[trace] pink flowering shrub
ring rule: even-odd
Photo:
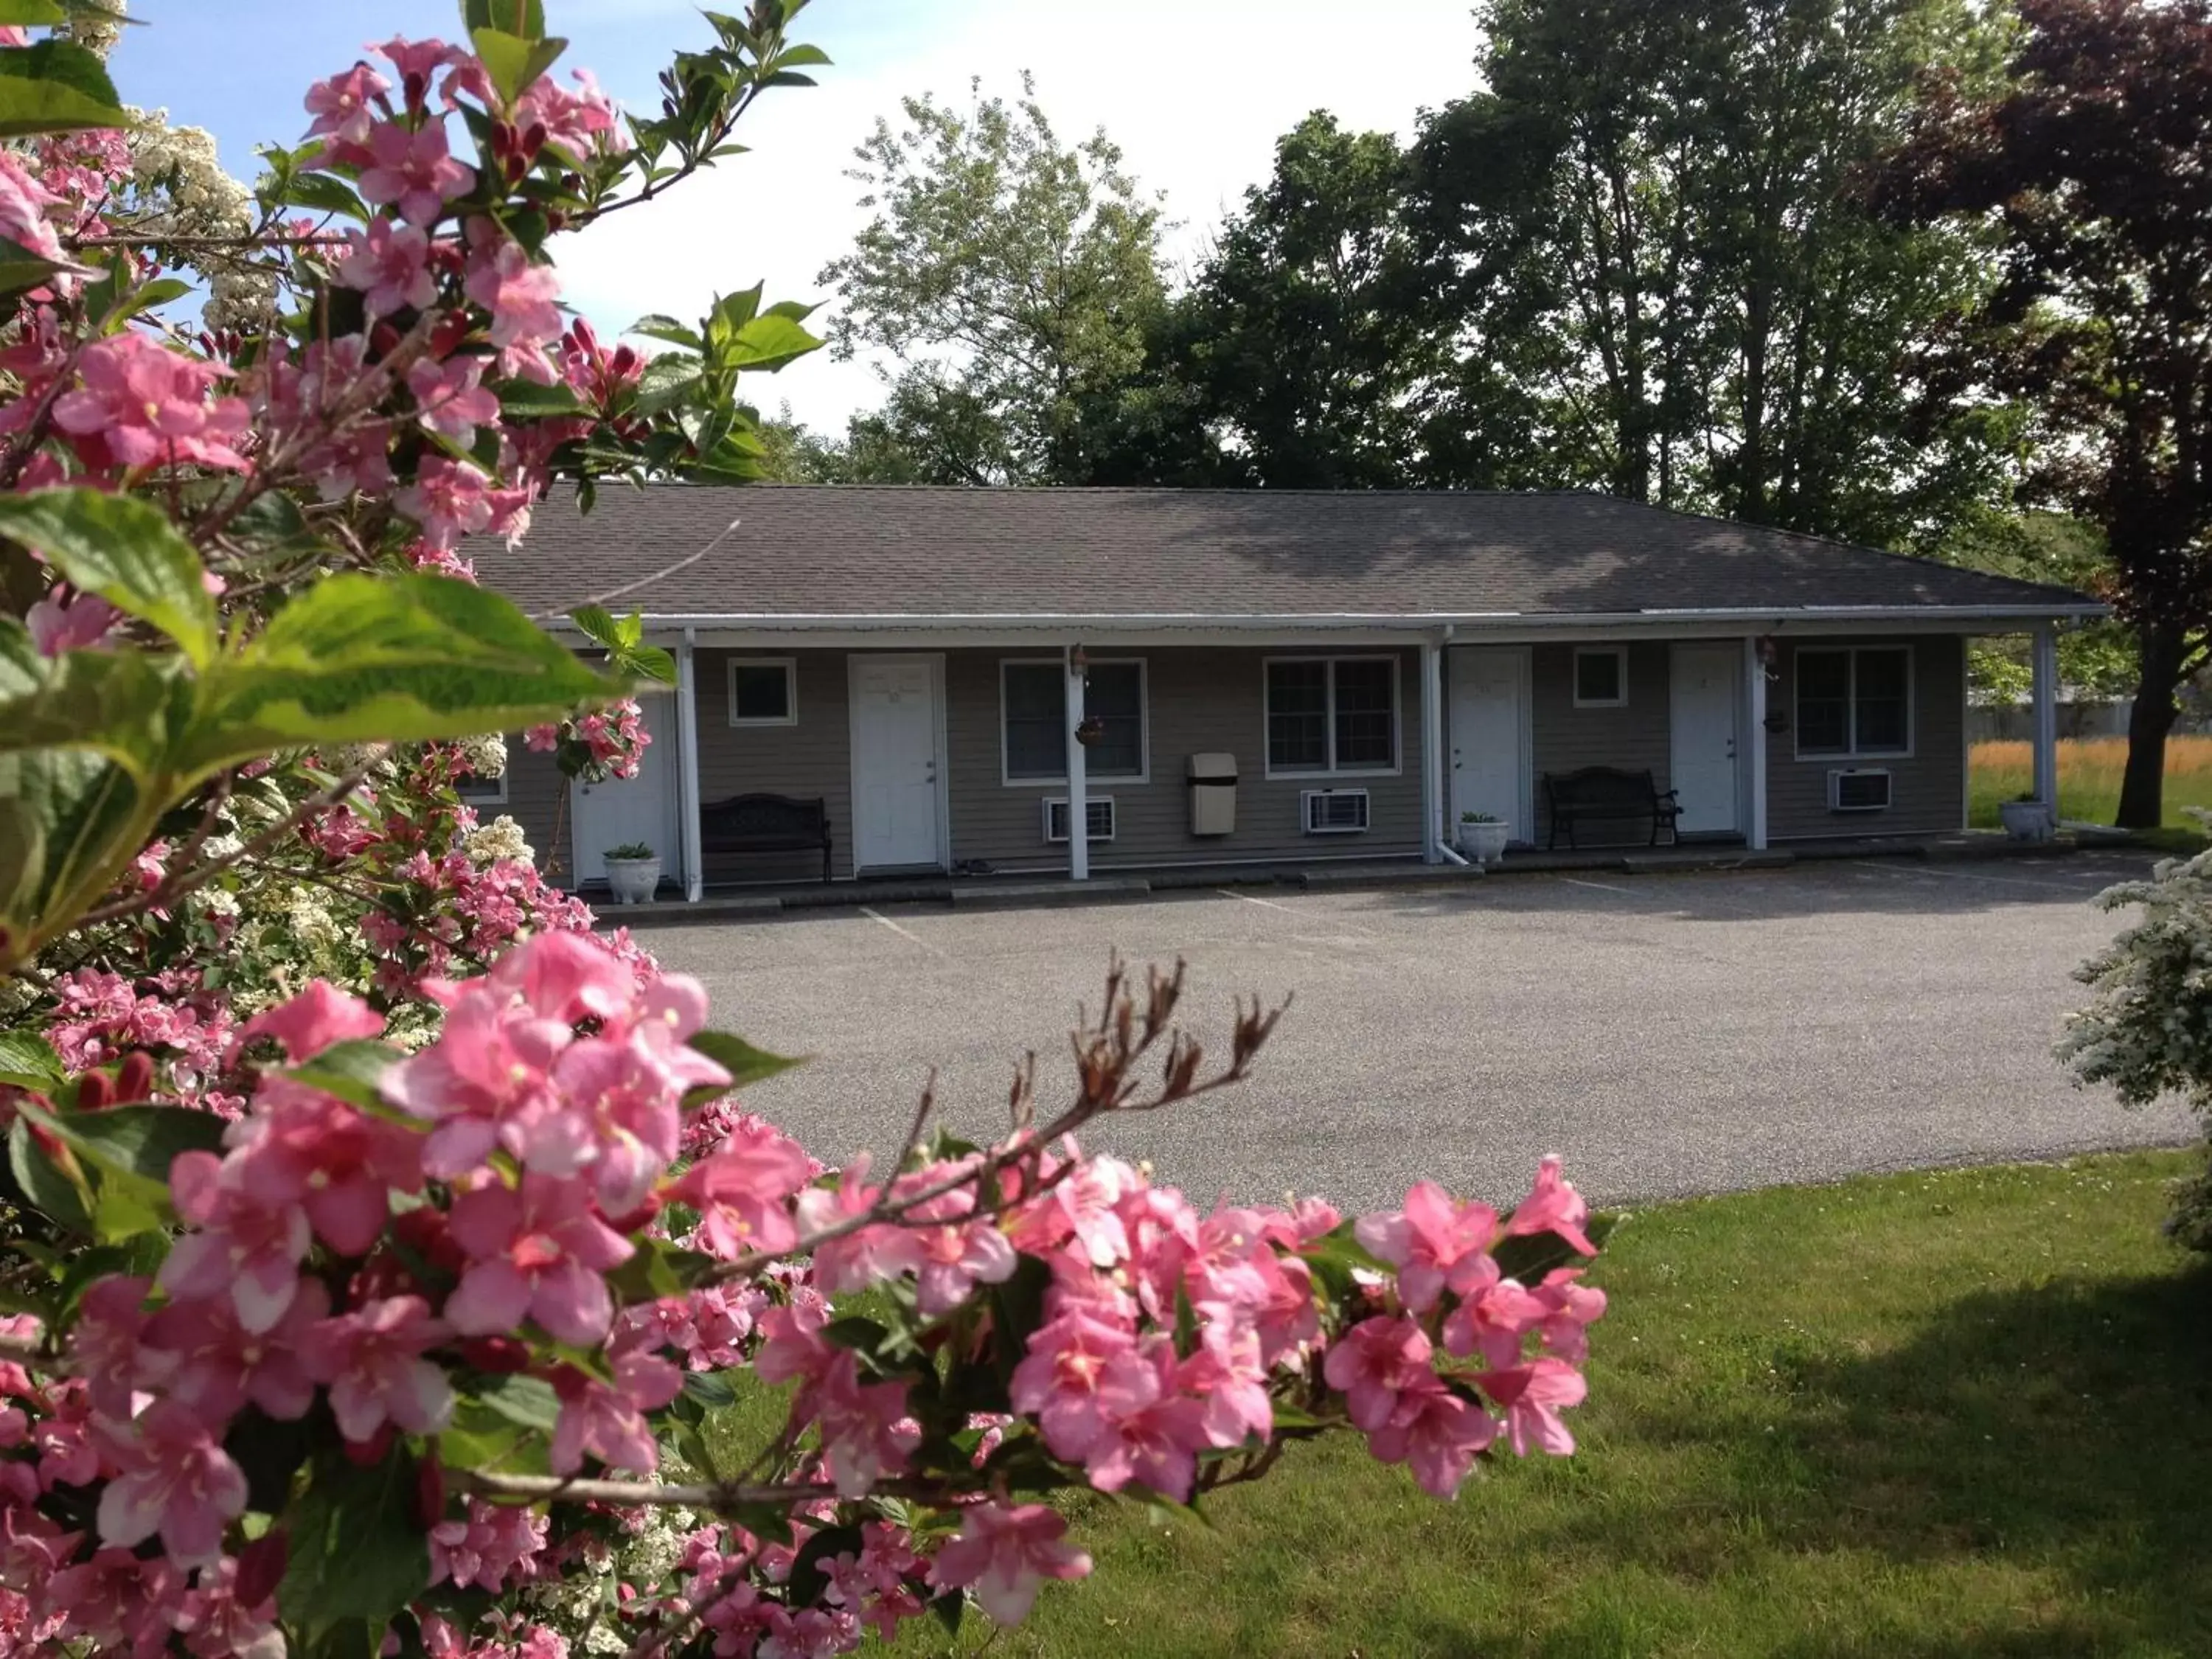
[[[1076,1034],[1077,1090],[1050,1112],[1024,1088],[989,1145],[915,1129],[891,1156],[826,1167],[736,1093],[787,1064],[713,1028],[704,994],[548,882],[511,822],[481,822],[459,787],[495,771],[509,731],[582,778],[635,775],[646,741],[633,694],[672,669],[639,621],[578,604],[589,664],[471,579],[470,538],[524,536],[550,483],[657,477],[741,483],[760,450],[737,380],[811,350],[803,308],[728,296],[697,331],[653,318],[653,363],[562,315],[550,239],[659,194],[721,152],[755,95],[821,58],[784,36],[799,0],[762,0],[671,68],[659,114],[624,117],[532,27],[534,8],[469,0],[465,44],[390,39],[306,93],[304,142],[274,153],[248,228],[179,231],[194,194],[140,177],[100,58],[73,38],[0,27],[0,228],[21,278],[0,305],[0,1203],[12,1249],[0,1271],[0,1655],[361,1656],[817,1655],[848,1651],[925,1613],[1019,1620],[1044,1583],[1091,1571],[1054,1498],[1080,1490],[1181,1504],[1268,1471],[1289,1440],[1344,1431],[1447,1498],[1485,1455],[1565,1452],[1601,1292],[1581,1278],[1600,1231],[1552,1161],[1510,1212],[1417,1185],[1397,1212],[1348,1222],[1324,1203],[1202,1208],[1097,1146],[1117,1111],[1190,1103],[1248,1075],[1275,1015],[1243,1007],[1215,1063],[1177,1025],[1181,975],[1110,979],[1097,1020]],[[744,1395],[782,1418],[766,1443],[732,1450],[714,1415]],[[208,328],[193,341],[150,313],[187,292],[179,269],[208,279]],[[66,98],[11,104],[46,77]]]

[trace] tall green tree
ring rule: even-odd
[[[2178,712],[2176,691],[2212,651],[2212,5],[2199,0],[2019,0],[2024,31],[2005,87],[1989,96],[1957,84],[1941,88],[1881,177],[1877,199],[1901,217],[1994,221],[2004,235],[2005,279],[1982,309],[1990,380],[2033,400],[2045,428],[2040,484],[2104,530],[2117,611],[2138,633],[2141,668],[2117,821],[2124,827],[2153,827],[2161,817],[2165,745]]]
[[[1460,342],[1464,368],[1453,401],[1466,454],[1492,473],[1521,433],[1554,483],[1600,485],[1624,496],[1889,544],[1923,543],[1959,502],[1989,493],[2011,428],[1946,380],[1942,325],[1985,277],[1987,258],[1965,228],[1897,226],[1868,212],[1853,187],[1860,169],[1903,137],[1920,75],[1940,61],[1986,73],[1989,27],[1954,0],[1490,0],[1480,92],[1430,117],[1415,149],[1413,216],[1429,249],[1437,322]]]
[[[1419,273],[1413,238],[1403,213],[1407,161],[1391,134],[1346,132],[1328,112],[1316,112],[1278,143],[1272,179],[1246,192],[1243,210],[1228,222],[1185,301],[1180,379],[1194,392],[1190,410],[1213,422],[1253,482],[1274,487],[1354,488],[1404,484],[1415,474],[1425,402],[1443,354],[1415,307]]]
[[[974,87],[966,112],[942,106],[927,95],[902,100],[901,125],[883,119],[857,152],[863,205],[875,215],[848,253],[828,264],[819,279],[842,290],[830,338],[840,356],[879,349],[904,364],[874,437],[910,454],[921,475],[933,481],[988,483],[1085,481],[1092,447],[1085,423],[1146,362],[1146,343],[1164,306],[1158,207],[1123,169],[1121,154],[1102,131],[1072,146],[1060,141],[1024,76],[1023,97],[1011,105]]]

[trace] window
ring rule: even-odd
[[[788,726],[796,724],[795,671],[793,659],[787,658],[732,658],[729,665],[730,694],[730,724],[733,726]]]
[[[1620,647],[1577,647],[1573,658],[1573,706],[1577,708],[1624,708],[1627,702],[1626,649]]]
[[[465,772],[455,781],[454,787],[459,798],[473,806],[505,805],[508,799],[505,775],[488,778]]]
[[[1398,768],[1396,702],[1398,669],[1395,658],[1273,659],[1265,665],[1265,714],[1267,771],[1272,774],[1394,771]]]
[[[1796,752],[1805,757],[1905,755],[1911,751],[1911,652],[1906,647],[1798,649],[1794,656]]]
[[[1066,745],[1069,736],[1065,665],[1058,659],[1002,662],[1003,770],[1006,783],[1064,781],[1066,775]],[[1143,779],[1146,772],[1145,673],[1141,660],[1092,661],[1085,672],[1084,705],[1086,718],[1097,717],[1103,729],[1085,750],[1086,777]]]

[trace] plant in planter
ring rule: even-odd
[[[2002,824],[2008,836],[2014,841],[2039,843],[2051,841],[2056,830],[2055,813],[2051,806],[2030,792],[2023,792],[2020,796],[2000,803],[1999,811]]]
[[[644,842],[632,842],[609,848],[603,856],[611,895],[618,903],[634,904],[651,900],[661,875],[661,862],[654,849]]]
[[[1474,811],[1462,812],[1458,835],[1458,846],[1463,854],[1486,866],[1500,860],[1510,833],[1510,824],[1494,815]]]
[[[1102,716],[1088,715],[1078,722],[1074,728],[1074,735],[1078,742],[1086,747],[1094,744],[1105,736],[1107,724]]]

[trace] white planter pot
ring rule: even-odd
[[[616,902],[628,906],[651,901],[661,874],[661,861],[658,857],[644,859],[619,859],[609,857],[604,860],[611,894]]]
[[[1462,822],[1458,828],[1458,845],[1462,854],[1477,862],[1486,866],[1500,860],[1510,835],[1510,824],[1500,822]]]
[[[2056,828],[2054,814],[2049,805],[2040,801],[2008,800],[2000,803],[2001,822],[2008,836],[2013,840],[2033,843],[2045,843],[2052,840]]]

